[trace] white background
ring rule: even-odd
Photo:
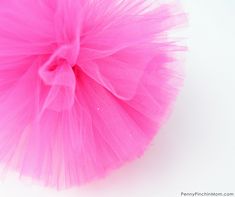
[[[45,188],[33,183],[29,183],[25,180],[18,181],[18,177],[10,173],[7,177],[0,185],[0,197],[30,196],[35,197],[79,197],[157,197],[175,197],[180,196],[182,192],[235,192],[235,95],[235,0],[183,0],[183,5],[189,16],[189,27],[187,31],[188,42],[189,51],[187,55],[186,66],[186,78],[184,87],[175,105],[174,111],[169,120],[161,130],[150,147],[142,158],[125,166],[120,169],[113,172],[106,179],[94,182],[80,188],[75,188],[63,191],[57,191],[49,188]]]

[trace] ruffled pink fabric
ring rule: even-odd
[[[155,8],[150,8],[149,4],[142,0],[5,0],[1,0],[0,5],[0,161],[8,167],[16,169],[23,175],[29,176],[41,181],[47,186],[66,187],[82,184],[95,178],[104,176],[106,172],[121,165],[126,161],[139,157],[155,135],[165,118],[182,82],[181,74],[178,68],[179,63],[175,59],[175,52],[183,49],[175,45],[173,41],[168,38],[168,30],[183,24],[186,19],[176,3],[164,4],[157,0]]]

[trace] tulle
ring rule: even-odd
[[[156,0],[154,8],[144,0],[20,0],[0,0],[0,160],[7,168],[16,169],[21,175],[28,176],[40,181],[46,185],[60,188],[83,184],[96,178],[103,177],[110,170],[118,167],[125,162],[141,156],[167,116],[171,105],[182,83],[182,76],[179,67],[180,63],[175,58],[176,52],[184,50],[168,37],[168,30],[181,26],[185,21],[185,16],[181,11],[177,3],[162,3]]]

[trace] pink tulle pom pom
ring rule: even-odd
[[[156,1],[154,5],[143,0],[11,0],[1,0],[0,5],[0,162],[9,168],[17,170],[22,175],[31,177],[42,182],[46,185],[62,188],[81,184],[103,176],[110,170],[120,166],[125,162],[139,157],[155,135],[165,118],[182,82],[181,74],[174,54],[184,48],[176,46],[175,42],[168,37],[168,30],[183,24],[186,16],[181,12],[177,3],[163,3]]]

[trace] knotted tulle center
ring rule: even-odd
[[[46,98],[44,102],[44,108],[54,109],[52,110],[59,111],[69,109],[73,106],[74,102],[75,91],[76,85],[76,78],[73,71],[73,67],[76,66],[80,49],[78,41],[76,43],[68,45],[63,45],[58,48],[41,67],[39,70],[39,74],[44,83],[49,86],[49,90]]]

